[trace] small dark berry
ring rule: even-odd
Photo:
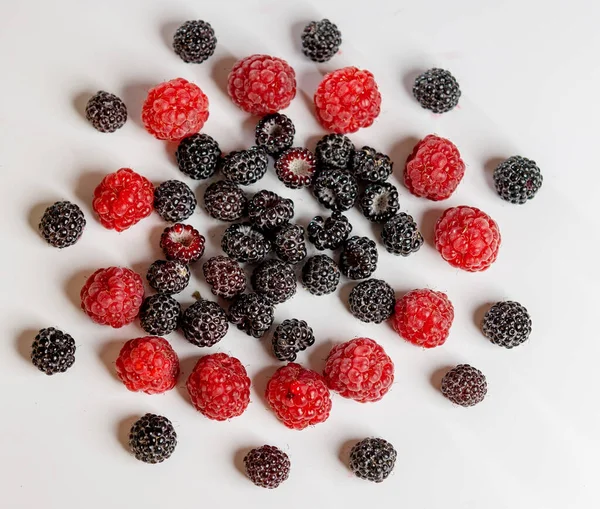
[[[221,151],[217,142],[211,136],[204,134],[194,134],[181,140],[176,151],[176,157],[179,168],[184,174],[193,179],[197,180],[210,178],[216,171],[221,158]]]
[[[527,309],[517,302],[509,301],[503,301],[493,305],[484,316],[482,328],[484,334],[492,343],[509,349],[518,346],[523,343],[529,338],[532,328],[532,321]]]
[[[344,135],[340,134],[327,134],[316,145],[315,153],[317,162],[321,168],[328,168],[349,169],[353,155],[355,149],[354,145],[350,139]]]
[[[261,231],[273,231],[288,223],[294,214],[294,202],[290,199],[284,198],[271,191],[265,190],[261,190],[252,197],[248,204],[248,216],[252,224]]]
[[[317,200],[326,208],[336,211],[344,211],[350,209],[354,204],[358,195],[358,186],[356,180],[353,175],[346,171],[335,169],[323,169],[314,180],[313,193]]]
[[[340,280],[340,270],[333,259],[326,255],[317,255],[308,259],[302,270],[302,282],[305,288],[311,293],[315,295],[323,295],[331,293],[336,290]]]
[[[349,467],[358,478],[378,483],[384,481],[394,469],[395,463],[397,456],[397,452],[391,444],[385,440],[378,438],[367,438],[357,443],[351,450]]]
[[[246,150],[230,152],[224,159],[222,169],[223,173],[228,180],[240,185],[250,185],[255,183],[263,177],[267,170],[268,162],[267,152],[261,147],[256,146]]]
[[[393,289],[384,281],[376,279],[371,279],[358,283],[351,291],[349,297],[349,307],[351,312],[355,317],[364,322],[380,323],[386,320],[393,314],[396,301]]]
[[[185,183],[175,180],[170,180],[164,182],[154,190],[154,207],[157,213],[166,221],[174,223],[183,221],[191,216],[194,212],[197,202],[193,192]]]
[[[339,212],[333,212],[329,218],[325,219],[321,216],[317,216],[312,219],[307,228],[309,241],[313,243],[317,249],[321,250],[328,249],[336,249],[344,243],[352,230],[352,226],[346,217]]]
[[[283,482],[288,478],[291,464],[288,455],[274,446],[265,445],[261,447],[253,449],[244,457],[244,464],[247,475],[254,484],[260,487],[271,489],[277,488]]]
[[[203,272],[207,283],[211,286],[211,290],[214,295],[227,299],[230,299],[243,292],[246,287],[246,276],[243,269],[239,266],[238,262],[225,256],[216,256],[209,259],[203,266]]]
[[[285,115],[279,113],[275,113],[264,116],[260,119],[255,130],[255,137],[256,145],[265,149],[268,154],[275,157],[286,149],[292,147],[295,134],[295,127],[291,120]]]
[[[300,263],[307,255],[307,250],[304,238],[304,228],[296,224],[287,224],[278,230],[275,235],[273,242],[274,248],[277,255],[282,261],[292,264]]]
[[[280,155],[275,164],[276,173],[280,181],[287,187],[293,189],[299,189],[311,185],[316,168],[315,156],[308,149],[295,147],[288,149]]]
[[[40,330],[33,341],[31,355],[31,361],[38,369],[48,375],[65,372],[74,364],[76,347],[74,339],[70,335],[52,327]]]
[[[365,145],[360,150],[356,150],[353,154],[352,161],[352,170],[356,178],[367,182],[380,183],[386,181],[393,171],[393,164],[390,158],[386,155],[378,152],[374,149]]]
[[[486,379],[482,372],[472,366],[464,364],[457,366],[446,373],[441,382],[441,391],[450,401],[461,406],[466,407],[474,406],[482,401],[485,397],[487,393],[487,384]]]
[[[200,347],[208,347],[212,346],[221,340],[226,334],[228,330],[228,322],[226,312],[215,302],[203,299],[199,299],[184,311],[181,320],[181,328],[186,339],[193,344]]]
[[[235,183],[225,180],[212,183],[208,186],[204,195],[204,203],[207,213],[212,217],[220,220],[229,222],[237,220],[241,218],[246,214],[248,201],[243,191]]]
[[[366,186],[359,200],[360,206],[364,216],[369,220],[373,222],[386,222],[397,214],[400,208],[397,188],[388,182],[382,183],[371,183]]]
[[[104,91],[99,91],[88,100],[85,111],[87,120],[91,123],[94,128],[103,133],[111,133],[122,127],[125,123],[127,119],[127,109],[123,101],[115,95]]]
[[[176,330],[178,326],[181,313],[181,306],[175,299],[168,295],[159,293],[146,298],[143,303],[140,312],[140,323],[142,328],[149,334],[157,336],[165,336]]]
[[[266,260],[256,267],[251,277],[252,285],[255,291],[268,299],[271,304],[279,304],[284,302],[293,297],[296,291],[296,277],[293,269],[291,265],[285,262],[278,260]]]
[[[381,238],[386,250],[392,254],[406,256],[418,251],[423,244],[424,240],[413,217],[401,211],[400,213],[388,221],[384,224],[381,233]]]
[[[248,223],[235,223],[228,227],[224,233],[221,244],[223,251],[230,257],[239,262],[256,263],[260,261],[267,255],[271,248],[271,243],[263,234]]]
[[[543,177],[539,168],[534,161],[518,156],[513,156],[501,163],[495,170],[493,176],[496,189],[501,198],[514,204],[523,204],[534,197],[541,187],[543,182]]]
[[[81,236],[86,225],[86,221],[83,213],[77,205],[67,201],[57,202],[47,208],[42,217],[39,224],[39,230],[43,238],[51,245],[58,248],[64,248],[75,244]]]
[[[331,59],[338,51],[341,45],[342,41],[341,33],[335,24],[331,23],[327,18],[320,21],[314,21],[306,25],[301,36],[302,46],[303,53],[312,60],[316,62],[325,62]]]
[[[375,242],[366,237],[353,236],[345,242],[340,261],[340,267],[343,274],[350,279],[364,279],[370,277],[372,273],[376,270],[378,259],[378,254]]]
[[[272,340],[273,351],[278,360],[292,362],[296,359],[298,352],[303,351],[314,344],[315,340],[312,328],[303,320],[291,319],[286,319],[275,330]]]
[[[149,267],[146,278],[151,287],[158,292],[171,295],[179,293],[185,289],[189,282],[191,274],[188,266],[180,261],[174,260],[167,261],[163,260],[157,260]]]
[[[129,445],[132,452],[138,460],[148,463],[154,464],[162,462],[170,457],[174,451],[177,444],[177,435],[171,421],[165,417],[148,413],[133,424],[129,436]]]
[[[241,294],[234,300],[229,309],[229,315],[230,321],[240,329],[249,335],[258,338],[262,337],[272,325],[274,318],[274,309],[269,300],[265,297],[256,293]]]
[[[435,113],[444,113],[450,111],[458,104],[461,93],[458,83],[451,73],[445,70],[437,68],[432,68],[416,78],[413,88],[413,95],[422,107],[430,110]]]
[[[217,42],[214,31],[209,23],[199,20],[195,20],[186,22],[178,28],[174,35],[173,42],[173,48],[176,54],[186,63],[202,63],[214,54]]]

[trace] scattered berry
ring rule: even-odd
[[[32,344],[31,359],[33,365],[46,374],[51,375],[65,372],[74,364],[76,347],[74,339],[70,335],[52,327],[41,329],[36,336]]]
[[[509,349],[518,346],[524,342],[529,338],[532,327],[532,321],[527,309],[517,302],[509,301],[503,301],[493,305],[484,316],[482,328],[484,334],[492,343]]]
[[[341,272],[350,279],[364,279],[370,277],[372,273],[376,270],[378,259],[378,254],[375,242],[366,237],[353,236],[345,242],[341,256],[340,263]]]
[[[274,318],[274,309],[269,300],[262,295],[255,293],[238,295],[229,308],[229,319],[239,329],[254,337],[259,338],[263,336],[272,325]]]
[[[534,197],[541,187],[543,182],[543,177],[539,168],[534,161],[518,156],[513,156],[502,162],[494,171],[493,177],[496,189],[501,198],[514,204],[523,204]]]
[[[146,278],[151,287],[155,290],[160,293],[171,295],[179,293],[185,289],[189,283],[191,274],[189,267],[185,264],[176,260],[164,261],[166,260],[157,260],[149,267]]]
[[[165,417],[149,413],[147,413],[132,426],[129,436],[129,445],[132,452],[138,460],[148,463],[154,464],[159,463],[169,458],[172,454],[177,444],[177,436],[174,428],[170,420]]]
[[[184,138],[180,141],[175,154],[180,171],[189,177],[196,180],[207,179],[214,175],[221,159],[221,151],[217,142],[209,135],[196,133]]]
[[[222,238],[221,246],[224,252],[230,257],[239,262],[256,263],[260,261],[267,255],[271,248],[271,244],[264,234],[257,230],[248,223],[235,223],[228,227],[225,231]]]
[[[254,290],[266,298],[273,305],[282,303],[293,297],[296,291],[296,277],[293,269],[291,265],[285,262],[278,260],[266,260],[256,267],[253,272],[251,280]]]
[[[223,180],[214,182],[207,187],[204,196],[205,209],[210,216],[217,219],[230,222],[242,218],[246,213],[248,201],[243,191],[235,184],[227,180]]]
[[[407,256],[419,250],[423,244],[424,240],[413,217],[401,211],[400,213],[384,223],[381,233],[382,242],[387,251],[393,254],[398,255]]]
[[[255,183],[263,177],[267,170],[268,162],[268,158],[264,149],[260,147],[251,147],[250,149],[239,151],[234,151],[228,154],[223,160],[222,171],[226,178],[236,184],[243,185],[250,185]]]
[[[306,25],[301,36],[302,46],[303,53],[312,60],[316,62],[325,62],[330,60],[338,51],[341,45],[342,41],[341,33],[335,24],[331,23],[327,18],[320,21],[313,21]]]
[[[413,88],[413,95],[422,107],[430,110],[435,113],[444,113],[453,109],[458,103],[461,93],[458,83],[451,73],[445,70],[436,68],[432,68],[416,78]]]
[[[487,393],[487,382],[485,377],[481,371],[467,364],[463,364],[457,366],[446,373],[441,382],[441,391],[450,401],[461,406],[466,407],[474,406],[482,401],[485,397]]]
[[[359,202],[363,214],[369,221],[382,223],[387,221],[396,215],[400,208],[397,188],[389,183],[385,182],[383,183],[372,183],[367,185],[360,197]]]
[[[203,266],[203,271],[207,284],[211,285],[211,290],[214,295],[227,299],[230,299],[243,292],[246,287],[246,276],[243,270],[235,260],[225,256],[216,256],[209,259]]]
[[[394,291],[385,281],[377,279],[370,279],[359,283],[352,289],[349,295],[349,307],[351,312],[355,317],[364,322],[380,323],[386,320],[393,314],[396,301]]]
[[[181,313],[181,306],[175,299],[168,295],[159,293],[146,298],[143,303],[140,312],[140,323],[143,330],[150,335],[161,336],[167,335],[176,330],[178,326]]]
[[[58,248],[64,248],[75,244],[81,236],[86,225],[86,221],[83,213],[77,205],[67,201],[62,201],[55,203],[46,209],[39,224],[39,230],[43,238],[51,245]]]
[[[318,295],[323,295],[331,293],[335,291],[339,283],[340,277],[340,270],[333,259],[326,255],[317,255],[308,259],[302,269],[302,281],[303,285],[311,294]]]
[[[186,339],[191,343],[200,347],[209,347],[219,342],[226,334],[228,330],[228,325],[227,316],[224,310],[215,302],[203,299],[200,299],[186,309],[181,318],[181,328]]]
[[[174,35],[173,42],[173,48],[176,54],[186,63],[202,63],[214,54],[217,42],[213,28],[209,23],[199,20],[194,20],[186,22],[178,28]]]
[[[167,180],[154,190],[154,208],[162,218],[166,221],[174,223],[183,221],[191,216],[195,209],[197,202],[193,192],[185,183],[175,180]]]
[[[307,228],[309,241],[313,243],[317,249],[321,250],[330,249],[336,249],[342,245],[347,239],[352,230],[352,226],[346,217],[339,212],[333,212],[329,218],[325,219],[321,216],[317,216],[312,219]]]
[[[344,135],[340,134],[327,134],[317,142],[315,150],[316,160],[320,167],[325,168],[349,169],[350,165],[355,149],[354,145],[350,139]]]
[[[244,457],[244,464],[247,476],[257,486],[270,489],[276,488],[288,478],[291,465],[288,455],[281,450],[274,446],[264,445],[264,446],[253,449]]]
[[[393,169],[393,163],[387,155],[383,154],[368,146],[364,146],[359,150],[354,151],[351,162],[352,171],[357,178],[366,182],[381,183],[387,180],[392,173]]]
[[[346,171],[335,169],[325,169],[317,175],[314,180],[313,193],[316,199],[326,208],[336,211],[344,211],[350,209],[354,204],[358,195],[358,186],[356,180],[353,175]]]
[[[273,351],[278,360],[292,362],[296,359],[298,352],[303,351],[314,344],[315,340],[312,328],[304,320],[292,319],[287,319],[276,327],[272,340]]]
[[[282,261],[292,264],[300,263],[307,255],[307,250],[304,238],[304,228],[296,224],[287,224],[279,229],[275,234],[273,242],[274,248],[277,255]]]
[[[392,444],[380,438],[366,438],[359,442],[351,449],[349,467],[358,478],[378,483],[384,481],[394,469],[397,453]]]
[[[256,127],[255,134],[256,145],[263,148],[270,155],[275,157],[288,148],[292,147],[295,134],[295,127],[290,118],[283,114],[275,113],[264,116],[260,119]]]
[[[190,225],[180,223],[176,223],[175,225],[165,228],[161,236],[160,245],[168,260],[177,260],[186,264],[196,261],[203,255],[205,247],[205,238],[194,228]]]
[[[251,223],[258,229],[262,231],[273,231],[288,223],[294,214],[294,202],[290,199],[284,198],[271,191],[265,190],[261,190],[252,197],[248,204],[248,215]]]
[[[115,95],[104,91],[99,91],[88,100],[85,111],[87,119],[96,130],[105,133],[111,133],[122,127],[125,123],[127,119],[127,108],[123,101]]]
[[[316,167],[315,157],[312,152],[307,149],[301,148],[290,148],[280,155],[275,164],[276,173],[280,181],[288,188],[297,189],[310,186],[312,182]]]

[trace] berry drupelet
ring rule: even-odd
[[[359,203],[364,216],[370,221],[379,223],[386,222],[397,214],[400,207],[397,188],[390,183],[384,182],[382,183],[372,183],[367,185],[360,196]]]
[[[200,347],[208,347],[212,346],[221,340],[226,334],[228,330],[228,325],[227,316],[224,310],[215,302],[203,299],[200,299],[186,309],[181,318],[181,328],[186,339],[191,343]]]
[[[359,478],[378,483],[384,481],[394,469],[397,453],[392,444],[380,438],[366,438],[359,442],[351,448],[349,466],[353,473]]]
[[[126,123],[127,117],[127,108],[123,101],[115,95],[104,91],[99,91],[89,99],[85,109],[86,118],[96,130],[105,133],[111,133],[119,129]]]
[[[209,259],[203,266],[203,272],[207,283],[211,286],[211,290],[214,295],[227,299],[231,299],[245,290],[247,282],[244,271],[235,260],[225,256],[216,256]]]
[[[153,464],[160,463],[169,458],[174,451],[177,444],[177,435],[171,421],[165,417],[154,414],[148,413],[133,424],[129,436],[129,445],[132,452],[137,459],[144,462]]]
[[[320,21],[313,21],[306,25],[301,36],[302,48],[303,52],[307,57],[316,62],[325,62],[331,59],[338,51],[341,45],[342,41],[341,33],[335,24],[331,23],[327,18]]]
[[[381,239],[384,246],[388,252],[396,255],[407,256],[419,250],[423,244],[424,240],[413,217],[401,211],[400,213],[384,223],[381,233]]]
[[[251,280],[253,288],[256,292],[266,298],[270,303],[274,305],[282,303],[293,297],[296,292],[296,277],[293,269],[291,265],[285,262],[278,260],[266,260],[256,267],[253,272]]]
[[[223,160],[222,171],[227,179],[239,185],[250,185],[255,183],[263,177],[267,171],[268,161],[268,157],[266,151],[260,147],[252,147],[246,150],[234,151],[229,153]]]
[[[235,184],[227,180],[222,180],[211,183],[207,188],[204,195],[204,203],[207,213],[212,217],[219,220],[231,222],[240,219],[246,214],[248,201],[243,191]]]
[[[194,194],[190,188],[183,182],[176,180],[169,180],[164,182],[154,190],[154,207],[156,211],[165,221],[175,223],[183,221],[191,216],[194,212],[197,202]]]
[[[366,322],[380,323],[386,320],[393,314],[396,301],[394,292],[390,285],[384,281],[377,279],[371,279],[359,283],[352,289],[349,295],[349,307],[352,314],[361,321]]]
[[[511,301],[503,301],[495,304],[488,310],[484,316],[482,327],[483,333],[492,343],[509,349],[520,345],[526,341],[529,337],[532,329],[532,320],[526,308],[517,302]]]
[[[378,152],[374,149],[365,145],[359,150],[354,150],[351,162],[351,169],[356,178],[366,182],[380,183],[386,181],[392,173],[393,169],[393,163],[387,155]]]
[[[52,327],[46,328],[40,330],[33,341],[31,353],[31,360],[34,366],[47,375],[51,375],[59,373],[65,372],[74,364],[76,347],[74,339],[70,335]]]
[[[254,293],[248,294],[241,294],[234,300],[229,309],[229,320],[239,329],[254,337],[259,338],[263,336],[272,325],[274,318],[274,308],[268,299],[262,295]]]
[[[341,272],[350,279],[364,279],[370,277],[372,273],[376,270],[378,259],[378,254],[375,242],[366,237],[353,236],[345,242],[341,256],[340,263]]]
[[[413,95],[422,107],[430,110],[435,113],[444,113],[453,109],[458,103],[461,95],[461,91],[458,83],[451,73],[445,70],[437,68],[432,68],[416,78],[413,88]]]
[[[221,151],[217,142],[211,136],[204,134],[191,134],[193,135],[183,138],[180,142],[175,153],[178,166],[181,172],[191,178],[196,180],[207,179],[214,175],[217,170],[221,157]]]
[[[289,477],[291,464],[288,455],[281,450],[274,446],[264,445],[264,446],[253,449],[244,457],[244,465],[247,476],[257,486],[270,489],[276,488]]]
[[[277,326],[273,334],[272,343],[273,351],[278,360],[292,362],[296,359],[298,352],[303,351],[314,344],[315,340],[312,328],[304,320],[292,319],[287,319]]]
[[[316,167],[315,155],[306,148],[289,148],[279,156],[275,164],[276,173],[280,181],[287,187],[293,189],[297,189],[310,186],[312,182]]]
[[[302,284],[312,295],[323,295],[331,293],[335,291],[340,281],[340,271],[337,265],[333,259],[326,255],[317,255],[308,259],[302,269]]]
[[[352,226],[346,217],[339,212],[333,212],[329,218],[325,219],[321,216],[317,216],[312,219],[307,228],[309,241],[314,244],[318,250],[332,249],[336,249],[342,245],[347,239],[352,230]]]
[[[351,140],[343,134],[329,134],[321,138],[317,144],[315,150],[316,161],[321,168],[329,168],[348,169],[351,163],[355,148]]]
[[[140,323],[145,332],[152,335],[159,336],[165,336],[176,330],[178,326],[181,313],[181,306],[175,299],[168,295],[160,293],[147,297],[144,301],[140,310]]]
[[[221,247],[226,254],[233,259],[239,262],[257,263],[263,259],[267,255],[271,248],[271,244],[264,234],[257,230],[249,223],[235,223],[228,227],[224,232],[221,243]]]
[[[202,63],[214,54],[217,42],[213,28],[209,23],[201,20],[194,20],[186,22],[178,28],[173,37],[173,48],[176,54],[186,63]]]
[[[86,221],[83,213],[77,205],[67,201],[63,201],[55,203],[46,209],[41,219],[38,227],[41,235],[50,245],[61,249],[75,244],[80,238],[86,225]]]
[[[350,173],[346,171],[338,169],[324,169],[314,178],[313,193],[316,199],[326,208],[335,211],[345,211],[351,208],[354,204],[358,195],[358,185],[354,176]]]
[[[159,293],[171,295],[179,293],[185,289],[189,283],[191,274],[189,267],[185,264],[176,260],[164,261],[166,260],[157,260],[149,267],[146,278],[150,286]]]
[[[441,391],[451,402],[464,407],[468,407],[473,406],[483,401],[487,393],[487,382],[485,377],[481,371],[467,364],[463,364],[457,366],[446,373],[443,378],[441,384]]]
[[[534,197],[541,187],[543,182],[543,177],[539,168],[534,161],[518,156],[513,156],[502,162],[494,171],[493,177],[496,190],[502,199],[514,204],[523,204]]]
[[[168,260],[177,260],[186,264],[197,261],[203,255],[205,247],[205,238],[194,228],[190,225],[179,223],[165,229],[161,236],[160,245]]]
[[[285,115],[279,113],[275,113],[264,116],[260,119],[256,127],[255,134],[255,139],[256,145],[263,148],[271,156],[276,157],[282,152],[292,147],[294,138],[296,132],[295,127],[290,118]]]
[[[254,195],[250,200],[248,204],[248,216],[254,227],[263,232],[276,230],[282,226],[288,223],[294,214],[294,202],[290,199],[284,198],[269,190],[261,190]]]
[[[280,228],[275,234],[273,241],[274,250],[279,258],[283,261],[292,264],[300,263],[307,255],[307,250],[304,235],[304,228],[296,224],[287,224]]]

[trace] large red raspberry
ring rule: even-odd
[[[448,336],[454,317],[454,307],[445,293],[427,289],[409,291],[403,298],[397,301],[392,322],[394,329],[405,339],[413,344],[427,348],[432,348],[444,344]]]
[[[144,290],[142,279],[138,274],[127,268],[111,267],[104,269],[99,269],[90,276],[84,285],[80,293],[82,309],[97,323],[104,325],[109,325],[115,328],[119,328],[134,321],[138,314],[143,300]]]
[[[356,132],[361,128],[370,126],[380,113],[381,96],[373,76],[369,71],[359,69],[355,67],[344,67],[326,75],[318,87],[314,97],[317,117],[324,128],[330,131],[343,134]]]
[[[256,54],[245,58],[237,62],[233,67],[228,78],[228,92],[233,102],[243,110],[254,115],[264,115],[274,113],[289,106],[296,93],[296,82],[294,69],[284,60],[273,56]]]
[[[154,187],[149,180],[128,168],[123,168],[104,177],[101,183],[95,188],[92,206],[103,226],[120,232],[127,229],[152,213],[154,198]]]
[[[226,420],[241,415],[248,406],[250,399],[250,380],[244,367],[238,359],[223,353],[217,353],[202,357],[197,363],[186,383],[191,400],[195,408],[208,418],[220,421]]]
[[[406,186],[414,195],[436,201],[447,199],[456,189],[464,176],[465,165],[456,146],[448,140],[434,135],[428,135],[415,146],[412,153],[407,160],[404,173],[404,181]]]
[[[495,221],[489,216],[475,207],[460,206],[447,209],[438,220],[435,227],[435,244],[442,257],[451,265],[471,272],[484,271],[496,260],[501,242],[501,237],[499,229]]]
[[[200,234],[197,230],[190,225],[179,223],[166,228],[161,235],[160,244],[168,260],[177,260],[187,264],[196,261],[203,255],[205,248],[205,237]]]
[[[182,78],[178,78],[159,84],[150,90],[142,108],[142,120],[147,131],[160,140],[178,141],[200,131],[209,116],[209,102],[207,97],[198,86]]]
[[[304,368],[296,363],[291,363],[278,369],[269,381],[266,390],[266,398],[276,415],[288,428],[302,430],[308,426],[324,422],[329,416],[332,405],[329,390],[324,378],[320,374]]]
[[[388,392],[394,380],[394,365],[391,359],[380,345],[370,338],[357,338],[342,344],[334,346],[328,356],[324,371],[325,378],[330,389],[338,392],[341,396],[352,399],[362,403],[378,401]]]
[[[121,350],[116,362],[116,369],[118,377],[130,391],[140,391],[150,394],[158,394],[171,389],[175,386],[179,373],[179,359],[170,344],[164,338],[153,336],[146,336],[127,341]]]

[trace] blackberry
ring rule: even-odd
[[[360,206],[364,216],[370,221],[379,223],[388,221],[398,213],[400,207],[398,197],[398,192],[395,186],[386,182],[381,183],[371,183],[366,186],[360,198]]]
[[[293,297],[296,292],[296,277],[293,269],[291,265],[285,262],[278,260],[266,260],[256,267],[253,272],[251,280],[254,291],[267,298],[272,305],[283,303]]]
[[[294,202],[290,199],[284,198],[271,191],[265,190],[261,190],[252,197],[248,204],[248,214],[250,221],[255,227],[261,231],[273,231],[288,223],[294,214]]]
[[[341,33],[335,24],[331,23],[327,18],[320,21],[313,21],[306,25],[301,36],[302,46],[303,53],[312,60],[316,62],[325,62],[331,59],[338,51],[341,45],[342,41]]]
[[[212,217],[224,221],[234,221],[243,217],[246,213],[248,201],[243,191],[235,183],[225,180],[221,180],[210,184],[207,188],[204,195],[204,203],[206,211]]]
[[[196,180],[207,179],[214,175],[221,159],[221,151],[217,142],[210,136],[206,134],[194,134],[181,140],[176,151],[176,158],[180,171],[189,177]]]
[[[493,177],[496,189],[501,198],[514,204],[523,204],[534,197],[541,187],[543,182],[543,177],[539,168],[534,161],[525,158],[520,156],[513,156],[502,162],[494,171]]]
[[[302,269],[302,282],[305,288],[311,293],[315,295],[323,295],[331,293],[335,291],[339,283],[340,277],[340,270],[333,259],[326,255],[317,255],[308,259]]]
[[[255,183],[263,177],[267,170],[268,160],[266,151],[261,147],[255,147],[249,149],[240,151],[235,151],[228,154],[224,159],[222,171],[227,179],[239,185],[250,185]]]
[[[275,164],[276,173],[280,181],[287,187],[293,189],[299,189],[311,185],[316,168],[315,157],[308,149],[295,147],[288,149],[280,155]]]
[[[214,31],[209,23],[199,20],[194,20],[186,22],[178,28],[174,35],[173,42],[173,48],[176,54],[186,63],[202,63],[214,54],[217,42]]]
[[[432,68],[416,78],[413,88],[413,95],[423,108],[428,109],[435,113],[443,113],[452,110],[458,103],[461,93],[460,88],[458,83],[451,73],[445,70],[437,68]]]
[[[140,324],[144,331],[151,335],[160,336],[165,336],[176,330],[178,326],[181,313],[181,306],[175,299],[168,295],[164,294],[156,294],[146,298],[143,303],[140,312]]]
[[[291,119],[284,115],[279,113],[275,113],[264,116],[260,119],[256,127],[255,134],[256,145],[263,148],[270,155],[275,157],[286,149],[292,147],[295,134],[295,127]]]
[[[127,108],[123,101],[115,95],[104,91],[99,91],[88,100],[85,111],[87,119],[96,130],[105,133],[110,133],[115,131],[123,126],[127,119]]]
[[[154,464],[162,462],[170,457],[174,451],[177,444],[177,435],[171,421],[165,417],[154,414],[147,413],[133,424],[130,431],[129,438],[129,445],[132,452],[138,460],[148,463]]]
[[[503,301],[495,304],[487,311],[484,317],[482,327],[483,333],[492,343],[509,349],[518,346],[524,342],[529,338],[532,328],[532,321],[527,309],[517,302],[509,301]]]
[[[197,202],[193,192],[185,183],[175,180],[169,180],[164,182],[154,190],[154,207],[157,213],[166,221],[174,223],[183,221],[191,216],[195,209]]]
[[[228,330],[228,323],[227,316],[224,310],[215,302],[203,299],[199,299],[185,310],[181,318],[181,328],[186,339],[191,343],[199,347],[208,347],[212,346],[221,340],[226,334]]]
[[[74,339],[70,335],[52,327],[41,329],[36,336],[32,344],[31,359],[32,363],[41,371],[48,375],[65,372],[74,364],[76,347]]]
[[[273,243],[276,254],[283,261],[292,264],[300,263],[307,255],[307,250],[304,238],[304,228],[296,224],[287,224],[277,231],[274,237]]]
[[[269,300],[265,297],[256,293],[242,294],[238,296],[231,305],[229,309],[229,317],[230,321],[247,334],[254,337],[259,338],[263,336],[272,325],[274,318],[274,309]]]
[[[293,362],[296,358],[298,352],[303,351],[314,344],[315,340],[312,328],[303,320],[291,319],[286,319],[275,330],[272,340],[273,351],[276,357],[281,361]]]
[[[214,295],[227,299],[230,299],[243,292],[246,287],[246,276],[243,270],[236,261],[225,256],[215,256],[206,261],[203,266],[203,272],[207,283],[211,286],[211,290]]]
[[[475,368],[466,364],[457,366],[446,373],[443,378],[441,384],[441,390],[444,396],[454,403],[464,407],[474,406],[482,401],[487,393],[487,384],[486,379],[482,372]]]
[[[39,223],[39,230],[43,238],[51,245],[58,248],[62,248],[70,246],[76,243],[81,236],[86,225],[86,221],[83,213],[77,205],[67,201],[64,201],[55,203],[46,209]]]
[[[386,181],[392,173],[393,169],[393,163],[390,158],[386,155],[378,152],[374,149],[365,145],[360,150],[356,150],[353,154],[351,166],[354,174],[358,179],[368,182],[379,183]]]
[[[350,165],[355,149],[354,145],[350,139],[344,135],[340,134],[327,134],[316,145],[315,153],[317,162],[321,168],[329,168],[348,169]]]
[[[392,444],[381,438],[366,438],[354,445],[350,453],[350,458],[349,465],[354,474],[359,478],[378,483],[384,481],[390,474],[394,468],[397,456],[397,452]]]
[[[384,224],[381,233],[381,239],[387,251],[393,254],[398,255],[407,256],[419,250],[423,244],[424,240],[412,216],[401,211],[400,213],[388,221]]]
[[[352,226],[346,217],[339,212],[333,212],[329,218],[325,219],[321,216],[317,216],[312,219],[307,228],[309,241],[313,243],[317,249],[321,250],[328,249],[336,249],[342,245],[348,237],[352,230]]]
[[[253,449],[244,457],[244,464],[247,476],[256,485],[260,487],[271,489],[277,488],[280,484],[288,478],[291,464],[288,455],[281,450],[273,446],[265,445],[261,447]]]
[[[351,291],[349,297],[349,307],[351,312],[355,317],[364,322],[380,323],[388,319],[394,311],[395,303],[395,293],[389,284],[382,280],[376,279],[371,279],[358,283]]]
[[[337,169],[323,169],[314,180],[313,192],[315,197],[324,207],[337,211],[344,211],[350,209],[355,203],[358,193],[358,188],[356,180],[353,175],[348,172]]]
[[[243,262],[256,263],[260,261],[267,255],[271,248],[271,244],[264,234],[257,230],[249,223],[235,223],[228,227],[223,235],[221,246],[224,252],[230,257],[239,262]]]
[[[176,260],[164,261],[166,260],[156,260],[149,268],[146,277],[148,282],[153,289],[160,293],[171,295],[179,293],[185,289],[189,282],[191,274],[189,267],[185,264]]]
[[[345,242],[340,261],[340,267],[343,274],[350,279],[364,279],[370,277],[372,273],[376,270],[378,259],[378,254],[375,242],[366,237],[353,236]]]

